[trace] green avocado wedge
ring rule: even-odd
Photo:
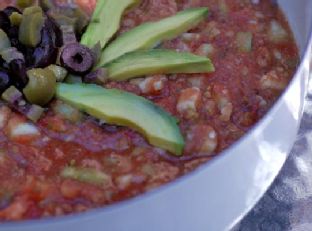
[[[120,26],[120,22],[123,14],[126,10],[138,4],[141,0],[98,0],[96,7],[86,31],[83,35],[81,40],[81,44],[88,46],[90,48],[94,47],[99,41],[102,49],[103,49],[107,43],[113,36],[118,30]]]
[[[143,50],[150,49],[154,47],[161,42],[165,40],[169,40],[174,38],[196,26],[200,22],[206,18],[208,14],[208,8],[203,7],[201,8],[193,8],[182,11],[173,16],[166,18],[156,22],[148,22],[140,25],[121,35],[108,46],[103,51],[100,61],[97,66],[98,67],[110,62],[126,53],[138,50]]]
[[[161,74],[188,73],[209,73],[215,70],[213,65],[209,58],[195,55],[191,53],[183,52],[177,52],[172,50],[154,49],[155,50],[139,51],[132,52],[124,55],[105,66],[108,71],[108,79],[115,81],[122,81],[137,77],[146,75]]]
[[[127,92],[114,89],[108,89],[92,84],[67,84],[59,83],[57,86],[56,97],[73,106],[97,118],[105,121],[106,123],[130,127],[143,135],[148,140],[150,144],[168,151],[176,155],[181,155],[184,147],[184,140],[177,124],[177,120],[162,109],[156,105],[144,98]]]

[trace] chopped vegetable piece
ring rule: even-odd
[[[100,85],[106,82],[107,82],[108,78],[108,70],[105,68],[100,68],[95,71],[90,73],[83,78],[83,81],[86,83],[95,83]]]
[[[10,47],[6,49],[0,51],[0,54],[4,60],[8,63],[9,63],[14,60],[24,60],[24,55],[20,52],[14,47]]]
[[[83,116],[81,112],[77,109],[63,102],[59,101],[57,101],[53,106],[53,110],[55,113],[68,120],[75,123],[81,121],[81,120]]]
[[[6,33],[1,29],[0,30],[0,53],[3,49],[4,50],[11,47],[11,43]]]
[[[209,44],[205,43],[200,46],[199,47],[196,51],[196,54],[201,56],[210,57],[211,57],[215,50],[212,44]]]
[[[121,57],[115,60],[106,66],[108,73],[108,77],[110,80],[121,81],[136,77],[147,75],[160,74],[187,73],[208,73],[214,71],[214,67],[209,58],[204,57],[195,55],[190,53],[182,52],[177,52],[169,50],[154,49],[156,50],[143,51],[139,51],[128,53]]]
[[[121,18],[124,12],[131,7],[139,3],[140,0],[107,0],[103,1],[98,1],[96,8],[88,27],[81,40],[81,43],[91,48],[100,42],[102,48],[104,48],[107,43],[118,30],[120,25]]]
[[[269,38],[272,42],[277,43],[278,43],[282,42],[287,41],[288,37],[288,33],[287,32],[282,26],[280,23],[274,20],[270,22],[269,37]]]
[[[13,86],[11,86],[5,91],[4,91],[2,95],[2,99],[9,103],[10,107],[11,106],[24,115],[29,119],[35,122],[40,118],[44,111],[45,110],[41,107],[37,105],[32,105],[26,102],[25,101],[21,92]]]
[[[53,11],[49,11],[49,16],[54,19],[57,23],[58,25],[63,26],[70,26],[76,29],[76,27],[77,19],[75,18],[64,15],[58,12]]]
[[[60,26],[65,25],[73,26],[74,27],[76,32],[80,34],[83,30],[88,25],[89,19],[85,12],[81,10],[78,6],[74,5],[71,5],[73,6],[68,8],[66,7],[53,7],[48,11],[49,16],[53,18]]]
[[[105,49],[97,66],[102,66],[121,56],[126,53],[137,50],[142,50],[149,49],[154,47],[162,41],[172,39],[194,27],[200,22],[206,18],[208,13],[208,9],[203,7],[204,8],[196,8],[188,9],[177,14],[171,17],[166,18],[157,22],[151,22],[145,23],[125,33],[120,36],[115,40]]]
[[[71,25],[61,25],[60,28],[62,32],[62,39],[63,45],[67,45],[72,43],[76,43],[77,41],[76,35],[75,34],[74,27]]]
[[[56,96],[60,99],[69,104],[76,107],[81,110],[86,112],[95,117],[103,120],[110,124],[114,124],[123,126],[127,126],[143,134],[152,145],[165,149],[176,155],[181,155],[184,145],[184,141],[177,124],[177,120],[162,109],[144,98],[130,93],[114,89],[105,89],[99,86],[91,84],[58,84]]]
[[[62,82],[66,77],[68,73],[66,69],[60,66],[52,64],[53,65],[48,66],[47,69],[51,70],[54,74],[56,78],[57,83],[58,82]]]
[[[36,126],[34,124],[20,120],[15,124],[11,124],[13,123],[9,121],[8,129],[7,134],[8,132],[8,137],[12,140],[18,141],[19,140],[27,141],[31,141],[40,136],[40,132]]]
[[[92,69],[94,62],[94,58],[92,50],[87,47],[82,45],[78,43],[72,43],[65,46],[62,51],[60,58],[61,65],[65,68],[70,72],[74,74],[84,74],[88,72]]]
[[[236,44],[238,48],[239,51],[244,52],[250,52],[252,48],[252,42],[253,36],[251,32],[238,32],[236,35]]]
[[[38,45],[41,40],[41,29],[43,28],[44,22],[44,18],[42,10],[40,7],[29,7],[24,10],[22,20],[19,29],[19,41],[23,44],[28,46],[35,47]]]
[[[229,7],[226,2],[225,0],[219,0],[219,8],[222,15],[227,15],[229,11]]]
[[[43,108],[38,105],[32,104],[34,105],[30,105],[30,106],[26,112],[25,111],[25,116],[29,119],[34,122],[37,122],[41,117],[44,111],[44,108]]]
[[[53,97],[55,93],[56,83],[56,78],[53,72],[47,68],[43,69],[37,68],[36,69],[32,69],[26,72],[29,79],[29,81],[25,88],[24,87],[23,92],[28,101],[32,103],[37,104],[42,106],[48,103]]]
[[[9,103],[13,104],[18,101],[22,99],[23,97],[22,93],[17,89],[15,88],[17,87],[12,86],[10,87],[1,95],[2,99]]]
[[[81,8],[77,6],[72,9],[72,13],[71,17],[74,17],[76,19],[76,23],[75,26],[76,32],[81,34],[86,27],[88,26],[89,22],[89,17],[86,13],[86,12],[81,9]]]
[[[65,178],[75,179],[76,180],[87,183],[99,185],[107,183],[110,179],[110,177],[106,174],[102,172],[95,169],[87,168],[81,168],[69,166],[63,169],[61,173],[61,176]]]
[[[65,82],[68,83],[73,84],[78,83],[82,83],[82,78],[80,76],[72,75],[74,74],[70,74],[66,77]]]
[[[22,20],[22,14],[15,12],[13,12],[10,16],[9,18],[12,25],[15,26],[19,26]]]

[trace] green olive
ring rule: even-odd
[[[47,68],[43,69],[39,68],[35,68],[27,71],[27,75],[29,79],[29,81],[25,88],[24,87],[23,92],[26,98],[30,103],[37,104],[43,106],[49,102],[53,97],[55,93],[56,87],[56,78],[53,72]]]
[[[11,47],[11,43],[6,33],[1,29],[0,30],[0,51],[4,50]]]
[[[34,0],[17,0],[16,3],[18,7],[23,8],[30,7],[33,3],[34,5]]]
[[[44,16],[41,8],[39,7],[30,7],[25,9],[23,14],[21,23],[19,29],[19,40],[22,44],[33,47],[36,47],[41,40],[41,30],[43,26],[44,22]],[[39,8],[40,10],[37,9]]]
[[[9,17],[11,24],[15,26],[19,26],[22,20],[22,15],[16,12],[13,12]]]

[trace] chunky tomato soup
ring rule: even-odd
[[[150,75],[125,81],[108,81],[101,85],[108,89],[120,89],[148,99],[178,119],[178,125],[185,142],[182,155],[178,156],[152,145],[137,131],[127,127],[108,124],[104,121],[83,113],[74,107],[67,107],[63,101],[54,98],[45,108],[45,112],[38,122],[32,122],[3,102],[0,108],[0,221],[19,220],[48,217],[80,212],[107,205],[134,197],[172,181],[179,177],[188,173],[217,155],[243,136],[267,112],[290,81],[298,62],[298,51],[288,25],[278,6],[267,0],[142,0],[140,4],[133,7],[124,14],[116,37],[145,22],[158,20],[174,15],[178,12],[192,7],[209,7],[209,15],[195,27],[173,39],[164,41],[157,46],[159,48],[191,53],[210,58],[215,68],[214,72],[199,74],[164,74]],[[77,4],[90,16],[97,2],[89,0],[76,0]],[[1,1],[0,6],[14,5],[13,1]],[[66,1],[58,1],[64,6]]]

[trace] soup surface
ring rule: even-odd
[[[43,117],[36,123],[31,123],[23,116],[2,103],[0,111],[0,220],[19,220],[61,215],[85,211],[92,208],[100,207],[133,197],[167,183],[195,169],[202,164],[208,161],[241,137],[267,112],[290,81],[298,62],[298,52],[290,29],[279,8],[268,0],[142,0],[141,4],[125,14],[122,19],[119,35],[144,22],[155,21],[175,14],[181,10],[194,7],[205,6],[209,8],[209,16],[196,27],[174,39],[161,43],[159,47],[189,52],[210,58],[215,66],[215,72],[207,74],[186,74],[154,75],[122,82],[106,82],[103,87],[121,89],[147,98],[177,118],[185,143],[182,157],[177,157],[159,148],[153,147],[140,134],[129,128],[110,125],[86,115],[74,121],[59,113],[58,108],[62,105],[61,101],[55,100],[50,103]],[[82,180],[65,177],[60,173],[69,167],[94,171],[82,174],[89,175]],[[95,0],[76,0],[80,7],[90,15],[95,6]],[[5,0],[0,3],[1,8],[14,4],[14,1]],[[101,183],[88,180],[100,172]]]

